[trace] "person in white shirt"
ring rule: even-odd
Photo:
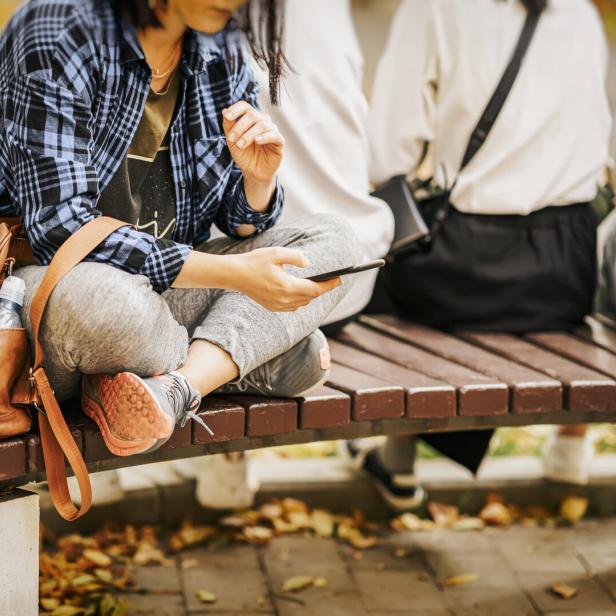
[[[596,222],[590,204],[597,192],[599,178],[608,160],[611,120],[606,90],[607,46],[599,15],[590,0],[403,0],[391,29],[389,41],[377,71],[370,114],[371,177],[378,185],[397,175],[415,174],[428,145],[436,183],[447,189],[456,183],[450,197],[451,211],[428,250],[398,260],[380,275],[372,311],[387,304],[410,319],[448,329],[521,332],[533,330],[566,329],[576,325],[591,309],[596,276]],[[538,26],[509,97],[484,145],[466,168],[458,174],[469,138],[508,63],[529,10],[541,13]],[[394,507],[413,502],[413,450],[410,438],[391,438],[364,463]],[[443,435],[451,451],[470,455],[477,464],[488,446],[489,432],[472,443],[470,435]]]
[[[268,97],[267,72],[254,66],[261,88],[260,107],[278,124],[286,142],[286,154],[280,170],[280,178],[285,190],[285,205],[281,219],[288,222],[307,214],[326,213],[335,214],[348,220],[359,240],[364,260],[380,258],[387,253],[393,236],[393,217],[386,203],[369,195],[369,146],[367,130],[368,105],[362,90],[364,62],[352,19],[350,0],[286,0],[286,21],[285,54],[291,67],[283,80],[280,105],[272,106]],[[196,497],[203,506],[217,508],[248,506],[258,485],[245,455],[223,455],[199,458],[199,468],[191,472],[197,476]],[[320,328],[329,335],[339,330],[367,305],[372,295],[376,274],[374,270],[355,276],[354,287]]]

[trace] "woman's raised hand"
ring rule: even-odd
[[[251,180],[262,183],[272,181],[281,163],[284,151],[284,140],[278,129],[269,116],[259,111],[244,101],[240,101],[223,110],[223,127],[228,147],[235,162],[242,171],[245,179]]]
[[[284,265],[290,265],[303,269],[309,264],[301,251],[282,247],[256,249],[247,253],[228,257],[236,261],[233,289],[242,292],[260,305],[273,312],[287,312],[294,311],[306,305],[321,295],[339,286],[342,281],[338,278],[318,283],[292,275],[285,270]]]

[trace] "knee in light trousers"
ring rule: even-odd
[[[170,289],[161,295],[155,292],[146,277],[127,273],[108,265],[88,262],[79,265],[62,280],[52,295],[42,324],[41,339],[46,358],[45,365],[51,383],[59,400],[78,396],[81,374],[113,374],[127,370],[144,377],[165,373],[180,368],[186,359],[190,342],[200,339],[210,341],[228,352],[238,367],[241,378],[258,366],[285,352],[317,328],[347,293],[353,277],[343,279],[343,285],[294,312],[284,313],[270,312],[242,294],[218,289]],[[265,247],[283,246],[302,250],[310,264],[306,269],[288,268],[291,273],[303,277],[352,265],[360,260],[357,242],[347,223],[336,217],[317,215],[299,218],[292,223],[280,225],[259,235],[242,240],[218,238],[197,246],[195,250],[216,254],[238,254]],[[23,320],[29,330],[29,312],[32,298],[46,272],[47,267],[31,266],[17,270],[16,274],[25,280],[27,288]]]

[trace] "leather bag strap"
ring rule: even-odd
[[[49,489],[52,500],[59,514],[65,519],[71,521],[77,519],[90,509],[92,498],[91,485],[86,465],[68,427],[42,366],[43,353],[39,338],[40,326],[48,300],[59,281],[73,268],[86,258],[100,243],[116,230],[128,224],[108,217],[100,217],[85,225],[64,242],[55,255],[41,284],[32,301],[30,313],[35,353],[30,382],[35,386],[40,404],[39,423],[41,440]],[[65,464],[65,457],[72,469],[77,480],[81,495],[81,504],[78,509],[71,500],[68,488]]]

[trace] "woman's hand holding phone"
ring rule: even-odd
[[[229,255],[229,259],[236,259],[232,267],[236,272],[232,289],[243,293],[267,309],[274,312],[288,312],[297,310],[323,294],[332,290],[341,284],[341,278],[336,278],[323,282],[315,282],[295,276],[285,270],[284,266],[289,265],[304,269],[309,264],[301,251],[282,247],[257,249],[241,255]]]

